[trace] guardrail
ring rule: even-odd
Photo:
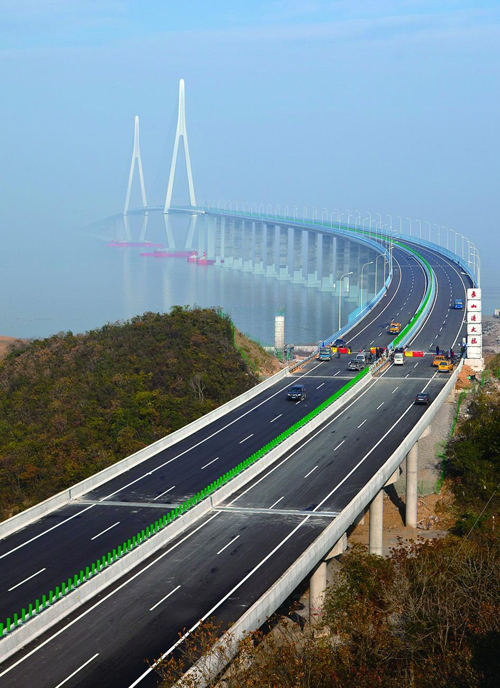
[[[188,500],[112,550],[73,575],[54,589],[26,606],[0,624],[0,661],[3,661],[63,618],[77,606],[85,603],[204,516],[213,508],[214,501],[219,503],[267,468],[281,456],[333,415],[341,405],[345,403],[372,379],[370,371],[367,367],[330,397],[299,421]]]

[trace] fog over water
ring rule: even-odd
[[[186,258],[161,259],[142,257],[140,252],[149,252],[154,249],[135,247],[114,247],[106,245],[112,240],[126,238],[122,217],[78,231],[56,230],[39,235],[34,228],[9,236],[0,258],[0,266],[4,283],[10,286],[3,294],[3,305],[0,315],[0,333],[25,338],[48,336],[61,331],[81,332],[148,311],[166,312],[174,305],[220,307],[231,316],[239,329],[266,345],[274,343],[274,317],[280,310],[285,310],[287,342],[296,344],[316,342],[338,330],[338,298],[333,291],[321,291],[267,276],[216,265],[202,266],[188,263]],[[355,288],[361,263],[374,259],[373,251],[353,245],[352,255],[345,242],[339,240],[339,249],[347,271],[354,270],[347,294],[347,278],[343,282],[342,324],[349,314],[359,306],[359,293]],[[162,213],[150,214],[145,239],[165,245],[166,239]],[[187,217],[171,217],[176,246],[183,247],[186,239]],[[374,277],[372,264],[364,270],[364,302],[373,297]],[[129,216],[131,239],[140,239],[142,218]],[[228,240],[226,251],[232,250]]]

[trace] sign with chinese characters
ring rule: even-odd
[[[467,357],[470,358],[470,347],[481,347],[482,341],[482,336],[480,335],[468,335],[467,340]]]
[[[476,299],[472,300],[473,299],[468,299],[467,302],[467,311],[470,312],[481,312],[481,301]]]
[[[471,311],[472,312],[467,312],[467,323],[472,323],[479,324],[479,326],[482,322],[482,316],[481,312]]]
[[[477,288],[469,288],[471,289],[467,289],[467,299],[470,300],[475,300],[473,299],[481,300],[481,289]]]
[[[468,323],[467,326],[467,334],[470,335],[481,335],[482,333],[482,326],[479,324],[472,323]]]

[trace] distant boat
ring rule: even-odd
[[[112,247],[147,247],[154,248],[156,247],[161,248],[162,244],[157,244],[150,241],[143,242],[125,241],[112,241],[107,244],[107,246]]]
[[[197,261],[197,252],[195,251],[193,251],[189,256],[187,260],[188,260],[188,262],[196,263]]]
[[[189,258],[191,255],[191,251],[187,250],[171,251],[166,250],[168,249],[157,249],[153,252],[144,252],[139,255],[147,257],[164,258]]]
[[[197,259],[197,265],[211,265],[215,264],[215,259],[208,259],[205,252],[204,251],[201,257]]]

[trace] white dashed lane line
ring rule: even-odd
[[[397,390],[399,387],[398,385],[392,392],[393,395]]]
[[[377,411],[378,410],[383,406],[385,402],[383,402],[377,407]]]
[[[365,419],[365,421],[364,419],[360,425],[358,425],[358,429],[362,427],[367,421],[367,419]]]
[[[151,607],[149,611],[152,611],[168,598],[178,590],[181,586],[182,585],[179,585],[175,588],[164,597],[152,607]]]
[[[276,420],[280,418],[283,414],[279,414],[279,415],[272,419],[270,422],[271,423],[275,422]]]
[[[203,466],[202,466],[201,470],[205,469],[207,467],[212,464],[220,458],[219,456],[208,463]]]
[[[344,440],[338,445],[337,444],[337,448],[336,446],[334,450],[335,451],[339,448],[344,444],[345,440]]]
[[[7,590],[10,592],[23,584],[28,581],[35,577],[41,573],[46,570],[46,568],[42,568],[42,569],[23,580]]]
[[[228,543],[220,550],[217,552],[217,556],[218,555],[223,552],[223,551],[237,540],[240,536],[241,535],[237,535]]]
[[[253,433],[251,434],[239,442],[239,444],[241,444],[248,440],[249,439],[253,436]]]
[[[91,539],[92,541],[99,537],[103,534],[107,532],[118,525],[121,522],[116,522],[116,523],[110,526],[93,537]]]
[[[281,497],[274,503],[268,508],[271,509],[275,506],[281,501],[284,499],[284,496]]]
[[[306,478],[314,472],[318,467],[319,466],[316,466],[304,476],[304,480]]]

